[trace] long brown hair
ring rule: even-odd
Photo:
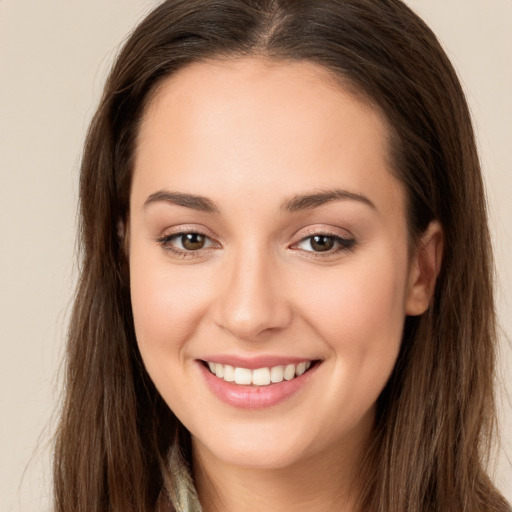
[[[401,351],[393,373],[379,399],[373,441],[361,469],[365,483],[360,501],[362,510],[376,512],[413,512],[510,511],[486,474],[485,465],[496,421],[493,388],[496,336],[492,286],[492,264],[483,185],[470,117],[461,86],[449,61],[432,31],[400,0],[169,0],[160,5],[136,28],[124,46],[107,81],[101,102],[89,129],[82,162],[80,185],[80,226],[81,270],[68,337],[66,392],[55,448],[54,482],[57,512],[152,511],[166,491],[176,505],[175,479],[187,477],[191,439],[158,394],[141,361],[133,329],[125,253],[118,226],[127,217],[134,149],[141,115],[157,83],[191,62],[219,57],[234,58],[253,54],[281,60],[308,60],[325,66],[339,81],[340,85],[362,96],[385,115],[392,129],[392,168],[407,190],[409,239],[414,244],[432,219],[440,220],[446,237],[443,263],[432,304],[425,315],[406,319]]]

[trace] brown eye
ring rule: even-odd
[[[295,247],[309,253],[317,253],[317,256],[324,252],[326,256],[336,254],[339,252],[352,249],[355,243],[354,239],[339,237],[341,236],[320,233],[318,234],[309,236],[301,240]]]
[[[200,250],[205,246],[206,238],[204,235],[197,233],[188,233],[180,235],[182,247],[186,250],[193,251]]]
[[[334,237],[330,236],[322,235],[315,235],[310,238],[310,244],[313,251],[319,252],[323,252],[331,250],[335,246],[335,241]]]
[[[199,257],[205,255],[209,249],[220,248],[220,244],[219,244],[211,238],[206,235],[199,232],[189,231],[182,231],[184,232],[166,235],[157,240],[160,246],[167,252],[176,257],[185,258]]]

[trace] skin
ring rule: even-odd
[[[257,58],[194,63],[162,82],[146,108],[138,139],[127,230],[133,312],[138,343],[147,370],[168,405],[192,434],[196,485],[205,511],[352,510],[359,483],[354,476],[371,434],[376,401],[390,375],[399,350],[405,316],[422,314],[428,306],[442,252],[442,232],[437,222],[432,223],[412,256],[408,251],[404,188],[389,171],[388,125],[379,113],[334,83],[325,69],[308,62],[278,62]],[[300,392],[274,406],[252,411],[222,403],[205,384],[197,360],[213,354],[274,355],[322,361]],[[282,206],[296,197],[341,189],[359,197],[336,198],[307,209],[288,210]],[[206,197],[218,212],[204,211],[161,198],[168,192]],[[325,252],[313,250],[310,236],[321,234],[353,241],[351,247],[339,250],[339,244]],[[202,249],[185,251],[178,233],[201,233],[208,238]]]

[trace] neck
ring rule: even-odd
[[[255,468],[234,466],[215,457],[204,445],[193,438],[194,476],[199,497],[204,512],[267,512],[273,510],[284,512],[302,512],[314,510],[316,512],[355,512],[359,489],[358,474],[366,443],[359,442],[337,447],[330,446],[325,452],[319,453],[285,467],[273,468]]]

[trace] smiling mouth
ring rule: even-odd
[[[271,367],[265,367],[254,369],[250,369],[206,361],[202,361],[212,374],[224,381],[240,385],[267,386],[285,381],[290,381],[302,375],[312,368],[318,361],[313,361],[303,361],[297,364],[279,365]]]

